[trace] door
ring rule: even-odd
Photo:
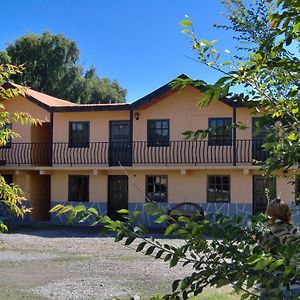
[[[120,164],[124,166],[128,166],[132,165],[131,136],[130,121],[110,121],[110,133],[109,156],[109,166],[119,166]]]
[[[41,175],[35,174],[31,176],[31,180],[30,187],[31,191],[30,196],[30,206],[32,210],[30,214],[30,221],[50,221],[50,214],[49,212],[51,208],[51,175]]]
[[[108,204],[107,213],[110,218],[114,220],[121,219],[120,214],[117,213],[118,210],[124,209],[128,209],[128,177],[124,175],[116,176],[109,175],[108,178]]]
[[[261,212],[265,212],[268,203],[268,199],[266,195],[266,189],[268,190],[270,200],[275,199],[276,197],[276,179],[275,177],[266,179],[264,176],[258,175],[254,175],[253,178],[253,214],[259,213]]]

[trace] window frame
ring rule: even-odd
[[[215,117],[211,118],[208,118],[208,128],[215,128],[210,124],[214,121],[223,121],[224,125],[222,126],[216,126],[216,128],[222,128],[222,134],[217,134],[217,131],[213,132],[209,131],[208,136],[208,145],[211,146],[232,146],[233,140],[233,128],[231,128],[230,132],[230,136],[225,134],[226,127],[229,125],[233,126],[232,125],[233,120],[232,117]],[[227,125],[224,123],[228,120],[230,124]]]
[[[147,122],[147,147],[169,147],[170,143],[170,120],[168,119],[148,119]],[[164,137],[162,134],[161,135],[161,140],[156,140],[151,137],[151,131],[154,129],[152,129],[150,124],[154,122],[160,122],[161,124],[160,128],[158,128],[161,132],[162,133],[164,130],[168,130],[167,131],[166,141],[163,141]],[[163,126],[163,122],[167,122],[167,128],[164,128]],[[157,129],[155,125],[154,130]]]
[[[231,179],[230,175],[221,175],[213,174],[211,175],[207,175],[207,203],[231,203]],[[224,197],[222,197],[222,201],[216,201],[216,196],[214,196],[214,200],[210,200],[210,196],[211,192],[209,192],[210,186],[209,179],[213,177],[216,178],[216,177],[220,177],[221,178],[221,182],[222,192],[224,191],[223,186],[224,186],[223,179],[225,177],[229,178],[228,179],[228,200],[224,200]],[[214,183],[214,189],[216,189],[216,183]]]
[[[153,201],[159,203],[168,203],[168,175],[146,175],[145,178],[145,188],[146,202],[150,201],[148,200]],[[166,188],[165,197],[159,196],[148,196],[148,188],[149,184],[148,179],[149,178],[151,177],[159,177],[160,179],[160,184],[159,182],[160,187],[162,186],[161,182],[161,178],[164,177],[165,177],[166,181]],[[161,194],[161,187],[159,193]],[[154,183],[151,184],[154,185]],[[155,182],[154,180],[153,182]]]
[[[68,147],[71,148],[89,148],[90,140],[90,122],[88,121],[70,121],[69,124],[69,140]],[[74,141],[75,138],[73,128],[71,127],[75,124],[81,124],[87,126],[86,133],[86,138],[85,136],[86,141]],[[84,131],[83,129],[82,131]]]
[[[68,178],[68,202],[89,202],[89,185],[90,187],[89,180],[90,175],[69,175]],[[88,181],[84,183],[82,183],[87,185],[85,189],[83,186],[83,191],[80,192],[79,188],[77,188],[81,186],[80,185],[78,182],[79,179],[83,180],[83,179]],[[74,180],[74,182],[71,181]],[[75,180],[76,178],[76,182]],[[73,190],[74,188],[74,192]],[[81,194],[82,192],[82,196]]]

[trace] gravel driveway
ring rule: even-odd
[[[89,299],[128,299],[137,294],[145,299],[154,294],[163,294],[170,290],[171,282],[188,274],[191,270],[187,268],[176,267],[169,270],[168,264],[134,251],[134,245],[130,248],[114,242],[112,237],[100,236],[96,231],[70,230],[72,229],[54,230],[45,229],[41,230],[23,229],[24,230],[0,236],[1,243],[0,256],[0,274],[1,278],[0,287],[1,299],[78,299],[82,300]],[[163,243],[180,244],[181,240],[164,240]]]

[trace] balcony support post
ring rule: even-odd
[[[236,153],[237,155],[236,150],[237,150],[236,147],[236,120],[237,122],[236,117],[236,108],[234,105],[233,110],[233,146],[232,144],[233,148],[233,166],[237,166],[236,165],[237,158]]]
[[[53,133],[54,132],[53,127],[53,113],[51,110],[50,115],[50,120],[49,135],[48,156],[48,166],[52,166],[53,164]]]
[[[130,163],[131,167],[134,161],[133,152],[133,110],[134,109],[130,108],[130,148],[131,160],[131,165]]]

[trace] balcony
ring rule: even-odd
[[[177,165],[182,164],[186,165],[219,164],[228,164],[232,165],[241,164],[253,164],[254,159],[261,161],[267,159],[267,153],[262,150],[262,140],[240,140],[232,141],[232,145],[210,145],[207,140],[201,140],[199,141],[170,141],[168,146],[156,147],[149,147],[146,141],[134,141],[131,143],[113,142],[94,142],[76,147],[73,144],[71,148],[69,143],[55,143],[51,144],[37,143],[13,143],[8,147],[0,147],[0,161],[1,165],[12,166],[80,166],[84,165],[89,166],[118,166],[121,164],[125,166],[138,165]]]

